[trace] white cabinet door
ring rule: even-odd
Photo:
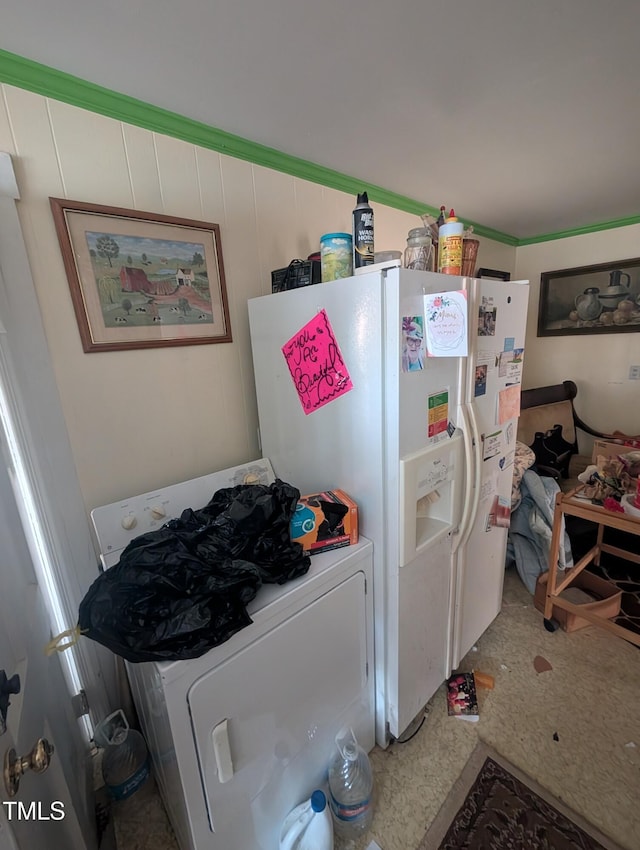
[[[361,722],[370,724],[362,730],[363,740],[371,735],[368,684],[367,645],[365,576],[359,571],[287,619],[194,684],[188,694],[194,737],[213,836],[208,846],[217,850],[270,850],[278,845],[278,830],[286,814],[324,780],[328,763],[334,749],[334,735],[343,726],[352,726],[358,737]],[[317,766],[311,784],[308,765]]]

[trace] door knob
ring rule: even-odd
[[[44,738],[40,738],[29,753],[24,757],[17,756],[15,749],[11,748],[5,752],[4,765],[4,783],[8,796],[13,797],[17,793],[21,777],[28,769],[38,774],[44,772],[49,766],[55,748]]]

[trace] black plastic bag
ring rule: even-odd
[[[300,496],[299,490],[279,480],[271,485],[242,485],[217,491],[205,508],[185,510],[179,519],[172,520],[160,529],[137,537],[125,548],[118,563],[95,579],[80,605],[78,625],[82,633],[132,662],[187,659],[198,657],[252,622],[245,608],[263,583],[282,583],[307,573],[310,562],[299,544],[291,541],[289,524]]]

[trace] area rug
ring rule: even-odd
[[[621,850],[621,848],[552,796],[527,776],[483,744],[479,743],[417,850]]]

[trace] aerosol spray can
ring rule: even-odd
[[[353,262],[354,274],[357,269],[374,263],[374,215],[373,210],[369,204],[367,191],[357,195],[357,204],[353,211]]]

